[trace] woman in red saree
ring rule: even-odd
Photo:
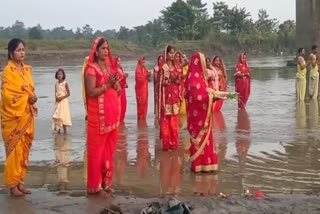
[[[174,59],[175,49],[171,46],[167,46],[165,50],[165,63],[162,68],[160,79],[160,93],[159,91],[160,99],[159,98],[160,106],[160,137],[162,141],[162,150],[173,150],[178,149],[179,141],[179,116],[181,99],[180,88],[180,80],[178,71],[174,63]]]
[[[234,75],[235,81],[235,89],[239,94],[238,105],[238,109],[243,109],[245,108],[250,95],[251,79],[250,74],[250,70],[247,62],[247,58],[246,53],[241,53],[239,57],[238,62],[236,66],[236,70]]]
[[[125,113],[126,115],[127,103],[126,92],[126,88],[128,88],[127,81],[128,73],[125,73],[123,68],[121,64],[121,60],[120,57],[115,57],[113,60],[113,64],[115,67],[117,75],[117,77],[119,80],[121,88],[121,92],[120,96],[121,104],[120,123],[124,123]]]
[[[156,64],[153,70],[154,84],[154,107],[155,123],[157,124],[159,123],[158,118],[159,120],[159,89],[160,83],[159,85],[160,79],[160,75],[161,69],[164,63],[164,57],[163,55],[159,55],[157,59],[157,66]]]
[[[117,140],[118,142],[118,130],[121,110],[119,94],[121,89],[112,61],[112,57],[107,39],[98,36],[94,41],[88,60],[84,75],[87,116],[87,193],[92,194],[99,193],[102,187],[105,191],[110,190],[114,168],[114,156]]]
[[[143,57],[139,57],[135,72],[135,88],[137,107],[137,117],[138,121],[141,120],[146,120],[147,113],[148,109],[148,82],[149,74],[148,70],[145,65],[145,58]]]
[[[212,106],[214,101],[213,98],[213,94],[208,93],[208,88],[211,88],[208,82],[208,73],[206,67],[205,58],[203,54],[199,53],[195,53],[191,58],[187,78],[185,83],[187,108],[187,117],[188,131],[190,135],[191,146],[190,147],[191,171],[194,172],[205,172],[216,171],[218,168],[218,161],[217,154],[214,147],[212,126],[213,128],[213,119],[212,115],[213,111]]]
[[[215,56],[212,61],[213,68],[215,69],[218,74],[219,78],[219,91],[223,91],[226,92],[227,90],[227,73],[226,68],[223,61],[222,60],[220,56]],[[222,107],[223,103],[223,100],[221,99],[219,100],[217,100],[214,105],[214,111],[220,111]]]

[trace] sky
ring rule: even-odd
[[[94,30],[119,29],[120,26],[125,26],[129,28],[140,25],[145,25],[148,21],[159,17],[161,13],[160,11],[166,7],[171,5],[174,0],[85,0],[11,0],[1,2],[2,13],[0,11],[0,26],[6,27],[12,25],[16,20],[23,21],[26,27],[32,27],[40,24],[43,29],[51,29],[55,27],[64,26],[68,29],[74,29],[89,24]],[[281,22],[290,19],[295,21],[295,0],[217,0],[226,2],[231,7],[237,5],[240,7],[245,7],[251,14],[253,19],[256,20],[258,11],[260,8],[266,9],[271,18],[276,18]],[[212,15],[212,6],[213,0],[202,0],[203,3],[207,3],[209,14]],[[6,10],[3,8],[12,8]]]

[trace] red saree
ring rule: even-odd
[[[136,95],[137,111],[137,119],[140,120],[145,120],[147,115],[148,105],[148,71],[144,64],[143,63],[144,57],[143,59],[142,57],[138,59],[138,61],[135,72],[135,91]]]
[[[182,155],[182,151],[178,150],[176,150],[172,152],[167,152],[161,151],[160,158],[160,196],[163,197],[171,195],[172,196],[176,196],[179,192],[180,194],[181,184],[181,177]]]
[[[142,178],[145,178],[147,175],[148,168],[150,164],[150,160],[149,143],[147,126],[144,125],[146,124],[139,124],[138,131],[137,151],[136,166],[137,171],[137,175]]]
[[[250,70],[248,64],[246,60],[243,60],[245,53],[241,53],[239,57],[238,62],[236,66],[236,71],[234,75],[235,79],[235,91],[239,93],[238,104],[238,108],[241,109],[245,108],[250,95],[251,80],[250,75]]]
[[[179,116],[181,99],[180,94],[180,83],[179,79],[174,81],[172,79],[173,76],[179,76],[178,71],[175,66],[169,67],[167,63],[162,66],[160,81],[160,90],[159,94],[160,112],[160,137],[162,141],[162,149],[167,150],[171,149],[174,150],[178,148],[179,144]],[[165,54],[167,51],[165,49]],[[166,55],[165,58],[166,61]]]
[[[125,73],[122,66],[120,65],[118,65],[119,57],[115,57],[113,61],[113,65],[116,66],[116,70],[119,81],[120,81],[121,91],[120,97],[121,105],[120,122],[123,123],[124,121],[125,116],[127,107],[126,88],[128,87],[127,82],[127,78],[125,75]]]
[[[241,136],[236,137],[236,147],[238,155],[240,167],[240,171],[244,170],[248,152],[251,143],[250,136],[250,121],[247,113],[245,109],[240,109],[242,110],[238,110],[237,121],[236,130]]]
[[[87,123],[87,193],[95,193],[100,191],[102,186],[108,188],[112,185],[112,179],[114,168],[114,163],[113,161],[116,145],[118,138],[118,130],[120,114],[120,101],[117,93],[112,87],[103,94],[98,97],[90,97],[86,95]],[[88,63],[86,67],[84,75],[87,76],[95,76],[97,88],[99,87],[107,82],[110,75],[102,71],[98,65],[94,63],[94,57],[97,45],[101,38],[97,37],[94,42],[89,56]],[[106,61],[110,74],[114,72],[111,59],[111,53],[109,49],[108,59]]]
[[[186,91],[187,113],[187,120],[188,130],[191,140],[190,152],[191,166],[191,171],[196,172],[203,172],[216,171],[218,168],[218,161],[217,154],[214,147],[212,127],[212,115],[213,95],[207,92],[208,84],[207,80],[208,78],[204,55],[200,53],[195,53],[192,57],[189,65],[189,69],[185,85]]]
[[[227,90],[227,74],[225,66],[222,60],[219,56],[215,56],[213,60],[213,64],[212,64],[214,68],[218,74],[218,76],[219,84],[218,82],[219,87],[219,91],[223,91],[226,92]],[[221,110],[224,100],[220,99],[214,103],[214,111],[216,112]],[[221,62],[220,62],[219,66],[218,64],[215,64],[214,59],[216,58],[219,57]]]
[[[156,120],[156,124],[158,123],[159,115],[159,95],[160,79],[161,67],[162,67],[164,63],[163,60],[164,56],[163,55],[159,55],[157,60],[157,64],[154,68],[153,70],[154,84],[154,113]]]

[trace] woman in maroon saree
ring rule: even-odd
[[[119,96],[121,88],[117,78],[115,70],[113,66],[111,53],[107,40],[101,37],[95,38],[84,74],[84,82],[87,117],[87,193],[92,194],[99,193],[101,189],[110,190],[112,183],[112,179],[114,168],[114,156],[116,145],[118,138],[118,130],[120,118],[120,101]]]
[[[239,57],[238,62],[236,66],[236,70],[234,75],[235,81],[235,89],[239,94],[238,105],[238,109],[242,109],[246,108],[246,105],[250,95],[251,79],[250,70],[247,61],[246,53],[241,53]]]
[[[205,172],[216,171],[218,168],[218,161],[217,154],[214,147],[212,126],[213,128],[213,118],[212,116],[213,110],[212,106],[214,101],[213,94],[208,93],[208,88],[212,89],[208,83],[208,72],[206,68],[206,64],[204,55],[200,53],[195,53],[191,58],[187,78],[185,83],[187,108],[187,123],[190,136],[191,145],[190,148],[191,170],[193,172]]]

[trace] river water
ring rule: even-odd
[[[153,85],[149,85],[149,110],[147,126],[138,126],[136,120],[136,109],[134,89],[134,73],[135,61],[124,62],[124,68],[129,74],[129,87],[127,91],[128,107],[124,127],[122,127],[115,159],[114,187],[116,191],[126,194],[132,194],[146,197],[157,196],[161,194],[178,194],[178,195],[231,193],[236,194],[242,193],[244,189],[255,190],[270,193],[318,191],[320,187],[319,168],[320,149],[319,134],[319,102],[308,102],[297,105],[295,98],[295,68],[284,67],[288,58],[282,57],[270,57],[253,59],[249,61],[252,74],[252,86],[251,95],[246,111],[237,112],[237,103],[233,101],[226,101],[221,112],[214,115],[214,130],[215,144],[219,154],[219,173],[215,175],[209,174],[192,174],[189,169],[188,154],[188,135],[184,129],[180,131],[181,150],[174,152],[161,152],[158,131],[154,126],[153,115]],[[84,151],[85,147],[85,133],[84,110],[82,99],[81,78],[81,65],[77,66],[63,66],[66,72],[71,94],[69,99],[73,125],[68,131],[67,135],[56,135],[51,129],[51,119],[54,103],[54,73],[57,68],[48,66],[34,67],[33,75],[38,96],[43,97],[38,100],[39,115],[36,120],[36,134],[30,156],[30,167],[26,181],[27,185],[34,187],[46,187],[50,190],[66,189],[71,190],[81,190],[85,189]],[[0,146],[0,186],[3,185],[3,168],[5,156],[4,147]],[[227,64],[229,80],[229,89],[234,91],[234,83],[232,78],[235,61]]]

